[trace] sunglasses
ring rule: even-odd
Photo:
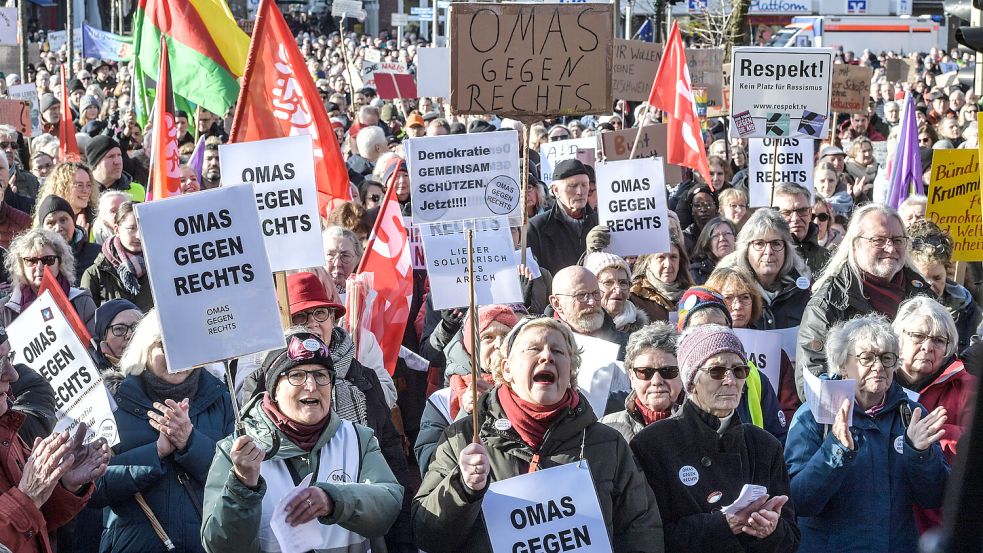
[[[664,380],[669,380],[677,378],[679,375],[679,370],[678,366],[665,366],[663,367],[635,367],[632,369],[636,377],[641,380],[648,381],[652,379],[657,372]]]
[[[11,148],[15,149],[17,148],[17,144],[16,142],[6,141],[0,141],[0,149],[6,150],[7,149],[11,149]]]
[[[751,369],[746,365],[737,365],[730,367],[718,366],[702,367],[697,370],[707,373],[713,380],[722,380],[725,378],[727,371],[732,372],[735,379],[746,379]]]
[[[381,200],[382,196],[381,194],[372,194],[367,196],[367,199],[374,202],[378,202]]]
[[[566,140],[570,138],[570,136],[568,135],[559,135],[555,136],[551,136],[548,141],[557,141]]]
[[[820,222],[827,222],[830,218],[829,214],[827,213],[822,212],[820,213],[813,214],[813,220],[817,220]]]
[[[26,257],[22,258],[25,265],[31,267],[36,266],[39,262],[47,266],[52,266],[59,261],[59,257],[56,255],[44,255],[46,256],[32,257]]]

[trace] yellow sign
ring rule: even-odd
[[[928,195],[927,218],[935,222],[952,237],[955,246],[952,261],[983,261],[983,211],[980,204],[980,179],[979,166],[980,152],[976,149],[934,150],[930,187]]]

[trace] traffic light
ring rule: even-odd
[[[956,29],[955,36],[957,43],[975,52],[983,52],[983,29],[980,25],[979,19],[974,19],[974,15],[978,16],[979,10],[983,9],[983,0],[945,0],[944,5],[945,13],[971,23],[967,26],[961,26]]]

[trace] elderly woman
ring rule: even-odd
[[[152,310],[140,321],[120,362],[121,371],[125,376],[114,397],[119,407],[115,413],[120,439],[107,472],[99,481],[92,505],[104,508],[104,528],[99,548],[103,552],[167,552],[134,496],[137,492],[141,494],[179,551],[202,551],[200,538],[202,491],[217,442],[232,432],[234,419],[228,391],[223,383],[200,367],[179,372],[171,372],[163,351],[160,324],[156,310]]]
[[[126,192],[114,190],[108,190],[100,194],[99,203],[99,207],[97,211],[97,217],[92,225],[90,235],[93,242],[101,245],[107,240],[111,239],[115,234],[115,216],[121,204],[131,201],[131,196]]]
[[[39,194],[38,198],[53,195],[63,198],[71,205],[73,212],[73,219],[78,226],[84,229],[87,234],[96,219],[100,198],[98,185],[93,179],[90,168],[85,164],[78,162],[64,162],[55,167]]]
[[[790,328],[798,325],[810,297],[809,290],[811,284],[805,263],[796,251],[794,242],[787,223],[776,210],[758,210],[748,220],[738,235],[736,251],[721,261],[718,266],[739,268],[754,276],[759,293],[763,300],[762,313],[754,327],[763,330]]]
[[[89,242],[85,230],[76,224],[75,212],[69,202],[57,195],[48,195],[41,200],[36,211],[36,226],[58,233],[64,239],[71,249],[76,261],[76,278],[80,279],[81,275],[92,265],[100,252],[99,245]],[[77,285],[78,281],[72,284]]]
[[[676,355],[677,332],[669,323],[659,321],[645,326],[630,335],[624,361],[632,389],[625,401],[625,411],[608,414],[600,421],[614,428],[629,442],[645,427],[670,416],[677,410],[682,394],[682,387]]]
[[[629,334],[641,328],[649,323],[648,315],[630,300],[631,272],[627,262],[622,258],[613,254],[602,252],[593,252],[584,257],[583,266],[596,276],[601,294],[600,305],[612,319],[617,330]]]
[[[721,259],[736,250],[737,227],[733,222],[721,217],[715,217],[706,224],[700,234],[693,248],[693,253],[691,257],[690,272],[695,284],[703,284]]]
[[[845,399],[837,407],[833,425],[821,425],[816,421],[812,406],[807,401],[796,413],[789,433],[785,452],[802,536],[801,553],[837,551],[870,552],[914,552],[918,550],[918,534],[912,507],[934,508],[941,507],[949,468],[938,442],[945,435],[946,409],[938,406],[930,413],[909,398],[894,377],[899,351],[898,338],[882,315],[867,315],[839,323],[830,329],[825,345],[829,372],[820,378],[855,380],[855,401]]]
[[[11,244],[5,260],[5,268],[11,280],[12,289],[10,294],[0,299],[0,322],[5,328],[37,298],[44,274],[45,267],[49,267],[62,290],[73,306],[90,333],[94,331],[94,321],[96,306],[91,293],[87,289],[70,287],[75,280],[75,260],[67,244],[61,236],[51,231],[42,229],[32,229],[17,236]]]
[[[362,244],[353,232],[340,226],[328,226],[322,233],[326,263],[325,268],[333,281],[336,290],[340,297],[344,298],[347,277],[356,269],[362,254]]]
[[[268,352],[263,368],[266,392],[255,396],[241,411],[245,434],[226,438],[217,445],[205,488],[205,519],[201,527],[201,539],[206,551],[215,552],[281,550],[270,523],[278,513],[278,505],[294,492],[285,505],[286,524],[293,527],[314,523],[303,530],[318,537],[303,546],[315,551],[369,552],[372,540],[385,534],[399,514],[403,491],[387,465],[371,429],[341,418],[332,408],[332,392],[335,381],[334,364],[327,345],[311,332],[292,332],[287,334],[287,347]]]
[[[749,200],[746,190],[738,188],[728,188],[720,193],[718,198],[719,202],[718,212],[721,217],[730,221],[736,226],[741,226],[747,216]]]
[[[145,312],[149,311],[154,305],[148,274],[142,250],[142,243],[134,208],[135,202],[125,202],[118,208],[115,218],[115,236],[105,241],[100,254],[82,277],[82,286],[91,291],[98,306],[107,300],[120,298],[129,300]]]
[[[678,302],[683,292],[693,284],[689,271],[689,260],[687,252],[673,235],[670,241],[670,251],[662,253],[642,255],[637,259],[631,290],[631,301],[647,315],[650,321],[669,321],[669,314],[676,311]]]
[[[106,372],[118,370],[121,358],[133,336],[138,323],[143,318],[143,314],[133,303],[123,299],[115,299],[104,303],[96,310],[95,319],[95,331],[93,338],[97,344],[98,348],[95,352],[91,352],[93,359],[103,374],[104,380],[107,376]]]
[[[600,507],[614,551],[627,552],[663,551],[659,510],[635,465],[624,439],[613,429],[599,422],[575,383],[581,358],[572,331],[565,323],[548,317],[527,317],[511,330],[501,351],[505,359],[496,372],[504,383],[493,388],[480,398],[474,414],[453,423],[445,432],[413,503],[413,519],[417,546],[431,553],[491,552],[491,546],[481,511],[483,497],[490,483],[583,459],[587,461],[597,491]],[[475,415],[479,418],[480,443],[472,443],[472,419]]]
[[[779,441],[763,429],[742,422],[735,414],[749,370],[743,345],[730,328],[706,323],[683,332],[678,345],[679,368],[687,399],[676,416],[644,428],[631,442],[631,448],[665,516],[665,550],[680,553],[714,551],[793,552],[800,543],[792,505],[788,503],[789,481]],[[767,490],[761,497],[735,513],[725,515],[720,508],[735,502],[746,484],[762,486]]]
[[[847,158],[845,164],[845,169],[848,174],[855,179],[859,179],[863,178],[867,183],[872,183],[876,177],[878,169],[878,165],[873,156],[873,147],[871,142],[868,138],[862,137],[853,141],[849,149]]]

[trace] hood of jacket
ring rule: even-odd
[[[970,292],[963,286],[947,278],[942,299],[942,303],[946,306],[953,315],[953,316],[973,303],[973,298]]]

